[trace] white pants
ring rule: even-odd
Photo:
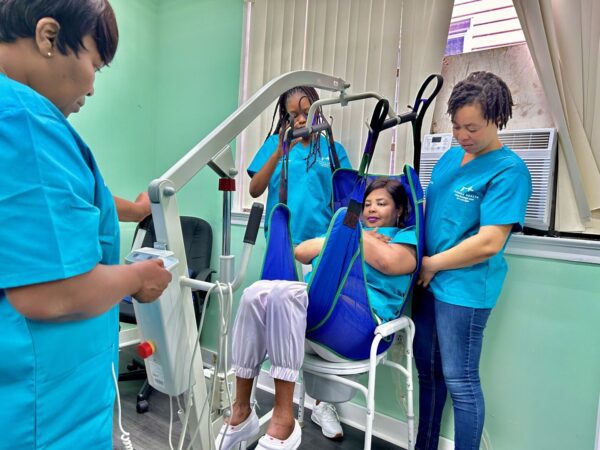
[[[297,379],[304,357],[307,308],[308,304],[307,285],[302,282],[261,280],[244,289],[233,329],[232,346],[232,364],[236,374],[240,378],[251,379],[256,377],[267,354],[272,364],[270,374],[273,378],[293,382]]]

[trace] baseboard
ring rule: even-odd
[[[373,435],[377,437],[400,447],[407,448],[407,424],[400,420],[375,412],[373,428]],[[366,411],[364,407],[351,402],[336,405],[341,422],[347,425],[363,431],[365,430],[364,422],[365,422]],[[263,370],[259,375],[257,386],[261,390],[274,394],[274,386],[273,379],[269,376],[268,371]],[[454,441],[441,437],[439,443],[438,450],[454,450]],[[305,407],[312,409],[315,400],[306,394],[305,399]],[[296,383],[294,394],[294,401],[297,405],[300,392],[300,384]]]

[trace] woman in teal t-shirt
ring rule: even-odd
[[[289,152],[287,204],[291,212],[291,231],[293,244],[296,245],[306,240],[325,234],[332,216],[331,205],[332,189],[331,185],[332,163],[328,140],[320,135],[292,141]],[[279,201],[280,178],[282,162],[282,143],[285,132],[293,123],[294,129],[305,127],[309,108],[319,97],[315,89],[311,87],[300,86],[291,89],[280,96],[276,108],[278,120],[273,134],[269,136],[254,157],[247,170],[251,180],[249,191],[252,197],[258,197],[268,189],[266,216],[267,220],[272,209]],[[338,142],[333,142],[340,168],[351,168],[345,148]],[[322,120],[322,113],[319,107],[316,116],[317,121]]]
[[[460,450],[479,450],[484,420],[484,400],[479,377],[479,364],[485,327],[490,313],[498,298],[507,270],[503,252],[511,231],[520,229],[523,225],[526,207],[531,191],[531,178],[523,161],[499,141],[498,130],[504,128],[512,113],[512,97],[507,85],[497,76],[488,72],[474,72],[454,87],[448,102],[448,109],[452,122],[454,136],[461,145],[447,151],[435,165],[426,194],[425,249],[419,283],[428,290],[416,293],[412,313],[416,328],[414,351],[420,386],[419,427],[416,448],[420,450],[433,450],[438,448],[441,418],[448,390],[451,396],[454,411],[455,449]]]
[[[232,362],[236,375],[236,399],[233,407],[230,425],[221,428],[215,447],[229,450],[238,443],[249,439],[259,432],[258,419],[250,404],[250,396],[254,380],[267,353],[272,364],[270,372],[275,384],[275,406],[267,434],[260,439],[256,449],[272,448],[273,443],[277,441],[277,448],[284,450],[296,449],[300,445],[301,433],[298,423],[294,418],[292,407],[294,386],[304,357],[304,352],[308,299],[306,283],[274,280],[262,280],[256,282],[244,291],[232,331]],[[404,274],[412,273],[416,266],[416,240],[414,230],[401,228],[407,205],[406,193],[398,181],[385,178],[377,180],[366,189],[362,220],[369,228],[362,233],[364,258],[369,268],[366,274],[371,305],[376,315],[383,321],[389,320],[400,307],[407,281],[403,281]],[[321,251],[326,238],[315,238],[299,244],[295,251],[296,259],[308,265]]]
[[[107,1],[78,0],[13,0],[0,2],[0,226],[6,235],[0,250],[0,328],[3,334],[0,343],[0,449],[106,449],[112,447],[112,415],[115,396],[112,373],[118,350],[118,303],[125,295],[133,295],[142,302],[157,299],[172,277],[157,260],[119,267],[119,231],[114,201],[87,146],[65,118],[80,109],[84,95],[92,95],[95,72],[112,61],[117,48],[118,32],[113,10]]]

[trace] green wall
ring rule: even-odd
[[[155,134],[157,95],[157,78],[156,73],[157,57],[156,48],[157,0],[112,0],[119,26],[120,40],[116,56],[110,67],[104,68],[97,75],[94,95],[88,98],[80,113],[71,116],[69,120],[80,133],[94,153],[107,184],[115,195],[132,200],[141,192],[147,189],[149,181],[157,176]],[[122,224],[122,250],[130,247],[135,224]]]
[[[240,76],[243,4],[242,0],[164,0],[159,2],[158,15],[158,86],[156,141],[158,152],[156,162],[162,173],[199,142],[237,108]],[[208,221],[213,226],[213,255],[212,266],[218,270],[221,250],[222,195],[218,190],[218,177],[211,169],[205,168],[177,195],[181,215],[197,215]],[[218,303],[215,297],[210,304],[202,338],[204,346],[215,348],[217,339],[216,326],[218,315]],[[264,247],[262,233],[249,272],[246,285],[258,279],[257,265]],[[244,229],[233,225],[231,252],[239,258]]]
[[[121,32],[120,46],[114,63],[97,76],[96,95],[89,100],[82,113],[70,119],[94,151],[107,182],[115,194],[132,199],[236,109],[238,100],[243,0],[113,0]],[[595,322],[600,316],[600,270],[597,266],[532,258],[508,256],[510,270],[502,297],[491,317],[486,332],[482,365],[482,380],[487,401],[486,436],[493,450],[570,449],[591,449],[593,444],[600,379],[599,329]],[[213,267],[217,268],[221,244],[221,195],[217,190],[217,176],[206,168],[177,195],[181,214],[201,216],[211,223],[214,233]],[[377,409],[385,414],[402,419],[404,415],[397,399],[403,390],[400,381],[383,368],[378,375]],[[212,301],[202,342],[214,348],[218,302]],[[260,232],[245,285],[258,278],[265,240]],[[232,226],[232,253],[240,258],[243,227]],[[452,439],[451,409],[448,402],[442,433]],[[122,224],[124,251],[130,246],[133,224]]]

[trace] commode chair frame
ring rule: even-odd
[[[329,362],[315,355],[305,355],[302,371],[310,373],[321,378],[347,385],[362,392],[367,402],[364,446],[365,450],[371,449],[371,445],[375,412],[375,393],[376,369],[378,364],[383,364],[400,372],[406,378],[407,396],[407,426],[408,430],[407,449],[414,450],[414,420],[413,397],[413,342],[415,331],[414,324],[410,318],[406,316],[401,317],[378,326],[375,330],[375,335],[371,347],[369,359],[360,361],[336,362]],[[405,332],[406,339],[404,355],[405,359],[405,365],[387,360],[387,351],[377,356],[377,349],[381,340],[392,335],[397,332]],[[368,383],[366,387],[359,382],[347,379],[344,375],[356,375],[368,372]],[[299,402],[298,418],[302,423],[305,395],[304,384],[302,384]]]

